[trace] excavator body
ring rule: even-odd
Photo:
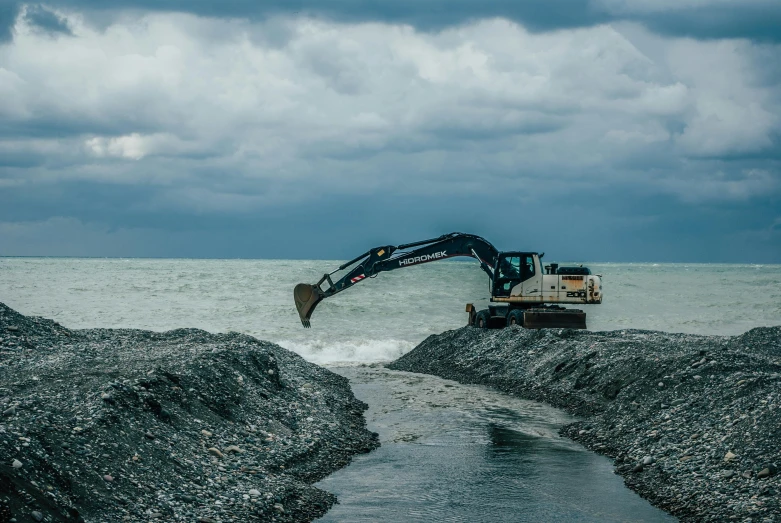
[[[315,284],[298,284],[294,290],[294,299],[302,324],[309,329],[311,316],[317,305],[324,299],[382,272],[459,256],[468,256],[477,259],[481,268],[489,277],[491,284],[491,303],[487,309],[477,311],[472,304],[467,304],[466,310],[469,314],[468,324],[482,328],[493,328],[516,325],[528,328],[586,328],[586,314],[582,310],[562,308],[560,304],[598,304],[602,302],[601,276],[592,274],[590,270],[582,266],[560,267],[556,262],[542,267],[541,260],[544,254],[533,252],[499,252],[486,240],[478,236],[460,233],[452,233],[436,238],[399,246],[383,246],[372,249],[326,274]],[[347,274],[335,282],[331,278],[336,272],[348,269]]]

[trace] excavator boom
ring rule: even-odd
[[[335,270],[326,274],[315,284],[299,283],[294,289],[294,300],[303,326],[309,328],[312,314],[319,303],[324,299],[353,286],[366,278],[375,276],[379,273],[435,261],[462,256],[474,257],[478,260],[482,269],[493,279],[494,270],[499,252],[490,242],[478,236],[461,233],[450,233],[437,238],[396,246],[388,245],[374,248],[348,262],[344,263]],[[345,275],[335,282],[331,278],[335,273],[349,268]]]

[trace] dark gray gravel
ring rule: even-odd
[[[366,430],[362,413],[367,406],[354,398],[347,380],[276,345],[241,334],[213,334],[192,328],[160,333],[136,330],[69,330],[50,320],[26,317],[0,303],[0,523],[34,521],[140,522],[145,521],[308,521],[322,515],[335,501],[334,496],[310,485],[348,463],[352,456],[378,447],[377,435]]]
[[[781,521],[781,395],[781,327],[757,328],[735,337],[701,336],[634,330],[607,332],[509,329],[485,331],[467,327],[431,337],[388,367],[392,369],[432,374],[466,383],[480,383],[525,398],[546,402],[585,418],[562,429],[563,433],[590,449],[615,459],[616,473],[621,474],[627,485],[656,505],[685,521]]]

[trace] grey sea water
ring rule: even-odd
[[[278,343],[316,363],[328,365],[351,380],[355,394],[369,404],[368,427],[381,435],[382,447],[325,479],[320,486],[338,495],[341,502],[326,515],[324,521],[552,521],[581,522],[674,520],[625,488],[608,460],[558,436],[558,428],[572,417],[539,403],[517,400],[480,387],[466,386],[432,377],[387,370],[373,363],[395,359],[428,336],[465,325],[464,304],[487,305],[489,282],[474,262],[440,262],[380,275],[321,303],[313,316],[312,329],[302,329],[293,303],[292,288],[299,282],[312,282],[341,262],[248,260],[0,258],[0,300],[24,314],[53,318],[69,328],[119,327],[161,330],[195,326],[213,332],[238,331]],[[639,264],[589,264],[593,271],[603,275],[604,304],[585,307],[590,330],[647,329],[706,334],[738,334],[756,326],[781,325],[781,266],[749,265]]]
[[[489,295],[487,278],[473,261],[433,263],[379,275],[321,303],[313,316],[312,329],[302,329],[293,303],[292,288],[299,282],[313,283],[341,261],[137,259],[5,258],[0,258],[0,300],[23,313],[52,318],[71,328],[104,327],[126,327],[162,330],[188,326],[219,332],[234,330],[276,342],[318,364],[352,361],[369,362],[395,359],[428,336],[466,324],[465,303],[486,304]],[[753,327],[781,324],[781,265],[649,264],[602,264],[587,264],[596,273],[603,275],[604,304],[585,306],[590,330],[645,329],[707,334],[739,334]]]

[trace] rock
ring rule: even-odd
[[[261,493],[259,490],[255,489],[250,489],[248,492],[249,495],[253,497],[258,497],[262,494]]]
[[[219,458],[223,458],[224,454],[218,449],[214,447],[211,447],[207,449],[208,452],[215,456]]]
[[[38,511],[32,511],[30,515],[34,521],[39,522],[43,521],[44,517],[42,513]]]
[[[17,459],[14,459],[12,463],[12,467],[15,469],[18,469],[22,467],[23,466],[22,462]]]
[[[727,462],[732,460],[736,458],[737,457],[736,454],[735,454],[730,451],[729,451],[725,454],[724,459],[724,461]]]
[[[284,513],[285,511],[284,506],[278,503],[276,504],[274,504],[274,510],[275,510],[280,513]]]
[[[205,430],[201,430],[201,434],[206,437],[210,437],[214,434],[213,433],[209,431],[204,429]]]
[[[103,476],[103,479],[108,482],[113,482],[114,478],[111,475],[107,474]]]
[[[749,470],[747,470],[742,473],[742,477],[746,479],[750,479],[752,476],[752,472]]]
[[[224,452],[227,453],[240,453],[244,452],[237,446],[235,445],[231,445],[227,447],[226,447]]]
[[[643,459],[642,464],[646,466],[655,463],[655,459],[651,456],[645,456]]]
[[[735,475],[735,471],[729,470],[723,472],[722,477],[726,479],[730,479],[731,478]]]
[[[759,472],[757,474],[757,478],[762,479],[775,475],[777,471],[777,469],[774,465],[770,465],[770,466],[764,468]]]
[[[143,435],[148,439],[153,440],[155,439],[155,435],[150,432],[147,432]]]
[[[218,522],[214,519],[210,517],[199,517],[197,521],[199,522],[197,523],[216,523]]]
[[[14,406],[8,408],[3,411],[3,416],[9,416],[13,415],[16,411],[16,407]]]
[[[8,326],[7,325],[6,330],[12,332],[16,332],[19,330],[17,326]]]
[[[638,473],[643,471],[644,469],[644,467],[642,463],[640,463],[636,465],[632,470],[633,473]]]

